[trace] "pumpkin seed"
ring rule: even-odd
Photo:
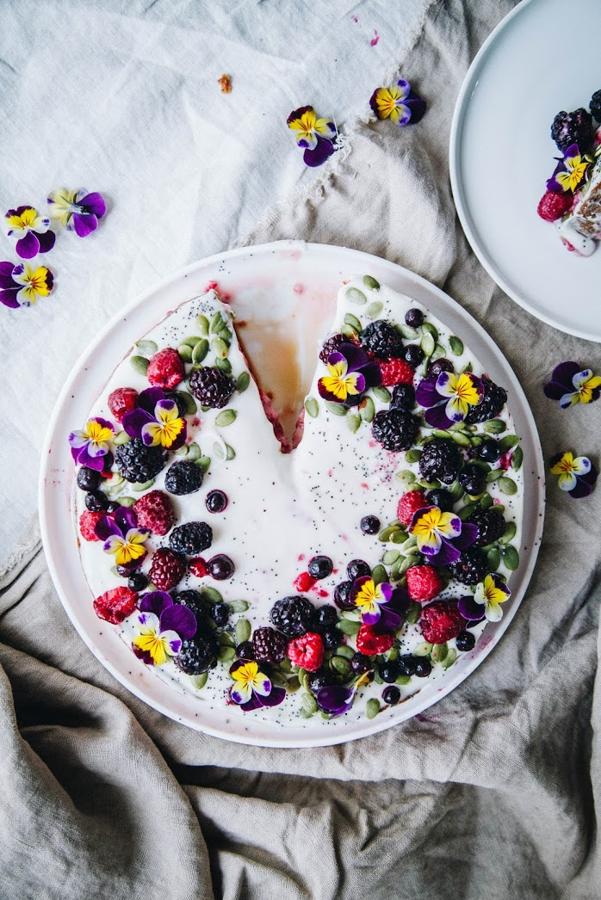
[[[235,650],[233,647],[225,646],[220,649],[218,653],[217,657],[220,662],[227,663],[232,661],[235,657]]]
[[[407,540],[407,536],[406,532],[402,531],[396,531],[390,536],[390,541],[394,544],[403,544]]]
[[[225,446],[226,451],[226,455],[225,457],[226,461],[230,461],[235,458],[236,454],[234,449],[230,445],[226,443]]]
[[[401,325],[400,330],[403,337],[407,340],[416,340],[419,336],[418,331],[414,328],[410,326],[406,325]]]
[[[204,672],[199,675],[189,676],[189,680],[193,688],[200,690],[204,688],[207,682],[208,678],[208,672]]]
[[[304,405],[306,410],[309,416],[316,418],[319,413],[319,404],[317,400],[313,397],[306,397]]]
[[[193,462],[200,458],[202,454],[200,448],[197,443],[193,442],[188,445],[188,450],[187,459]]]
[[[392,566],[401,556],[400,552],[396,550],[387,550],[383,555],[382,559],[382,563],[387,566]]]
[[[186,344],[181,344],[178,348],[178,353],[181,359],[186,363],[190,363],[192,360],[192,347]]]
[[[507,434],[498,442],[498,446],[502,453],[507,452],[519,443],[520,439],[517,435],[513,434]]]
[[[344,317],[344,323],[349,326],[358,333],[360,333],[362,329],[362,326],[360,321],[357,317],[350,313],[346,313]]]
[[[215,588],[208,586],[202,588],[200,592],[202,597],[203,597],[208,601],[212,603],[219,603],[223,602],[223,597],[221,593]]]
[[[447,654],[442,662],[442,666],[445,670],[449,668],[456,661],[458,654],[456,648],[449,648]]]
[[[219,427],[226,427],[232,424],[236,420],[237,416],[237,412],[233,409],[229,408],[221,411],[215,418],[215,425]]]
[[[357,337],[357,332],[350,326],[346,324],[343,324],[340,330],[341,334],[353,340]]]
[[[511,465],[514,470],[517,471],[521,468],[523,461],[523,451],[520,445],[517,445],[512,455],[511,461]]]
[[[285,685],[286,690],[290,693],[294,693],[299,690],[300,686],[300,682],[297,676],[293,676],[292,678],[288,679]]]
[[[503,534],[499,540],[503,544],[507,544],[511,542],[515,536],[517,529],[516,522],[511,521],[507,523]]]
[[[250,639],[252,629],[250,621],[244,618],[240,618],[236,623],[235,628],[235,636],[236,644],[244,643]]]
[[[333,414],[339,416],[345,416],[348,410],[341,404],[335,403],[330,401],[326,401],[325,404],[326,408]]]
[[[378,537],[381,542],[385,542],[389,541],[394,533],[400,531],[400,526],[395,524],[387,526],[379,532]]]
[[[220,646],[229,646],[234,647],[236,643],[234,639],[228,632],[223,631],[218,634],[218,642]]]
[[[192,351],[192,363],[196,365],[200,364],[203,361],[207,354],[209,349],[209,343],[207,339],[201,338],[198,342],[194,347]]]
[[[119,498],[119,502],[121,506],[125,506],[129,507],[133,506],[136,501],[135,498],[128,496],[123,496]]]
[[[149,363],[149,360],[142,356],[138,355],[133,355],[135,356],[130,357],[130,362],[134,369],[141,374],[146,375]]]
[[[359,305],[363,305],[367,302],[367,298],[365,294],[360,290],[354,287],[349,287],[346,292],[346,298],[351,302]]]
[[[435,361],[441,358],[446,357],[446,351],[445,347],[441,344],[437,343],[431,356],[431,361]]]
[[[250,376],[247,371],[243,371],[238,377],[236,383],[237,392],[241,393],[245,391],[248,387],[250,383]]]
[[[349,620],[345,619],[340,619],[337,624],[337,628],[344,634],[349,636],[353,636],[357,634],[361,626],[359,622]]]
[[[154,340],[148,340],[144,339],[136,342],[135,346],[141,355],[146,357],[150,357],[155,354],[158,350],[158,346]]]
[[[503,476],[498,479],[498,484],[499,488],[504,494],[509,495],[514,495],[517,491],[517,486],[516,482],[512,479],[506,476]]]
[[[484,430],[485,431],[490,434],[498,434],[504,432],[506,429],[506,424],[502,420],[498,419],[491,419],[493,420],[486,421],[483,426]]]
[[[421,456],[421,451],[415,448],[412,448],[405,453],[405,458],[408,463],[412,464],[416,463],[420,460]]]
[[[347,679],[352,673],[351,665],[349,660],[339,656],[333,656],[330,661],[330,667],[337,673]]]
[[[462,487],[459,482],[455,481],[447,489],[449,493],[450,493],[454,500],[458,500],[462,496],[464,492]]]
[[[471,442],[470,438],[466,435],[459,431],[448,432],[454,442],[463,447],[467,447],[471,446]]]
[[[490,494],[486,493],[481,497],[479,503],[481,508],[486,509],[493,505],[493,499]]]
[[[446,643],[441,644],[437,644],[433,646],[430,656],[433,662],[438,663],[443,661],[447,655],[448,651],[448,647]]]
[[[365,286],[372,290],[380,290],[380,284],[373,276],[369,275],[364,275],[362,280]]]
[[[227,343],[220,337],[214,337],[211,341],[211,348],[217,357],[223,359],[227,357],[229,350]]]
[[[399,675],[395,680],[395,684],[399,685],[400,686],[407,685],[410,681],[411,680],[410,676],[406,675]]]
[[[369,423],[373,421],[375,414],[375,406],[371,397],[367,396],[363,398],[363,400],[360,405],[360,415],[363,420]]]
[[[457,356],[461,356],[464,352],[464,345],[460,338],[452,334],[449,338],[449,343],[452,353]]]
[[[192,335],[187,337],[183,339],[182,344],[189,346],[192,348],[202,339],[207,335]]]
[[[223,358],[216,358],[214,362],[215,367],[216,367],[227,374],[231,374],[232,368],[230,361],[226,358],[222,359]]]
[[[198,407],[194,398],[188,391],[175,391],[175,399],[183,406],[185,415],[192,415],[196,414]]]
[[[250,608],[250,604],[246,601],[240,600],[230,601],[228,604],[231,613],[241,613],[246,611]]]
[[[369,719],[373,719],[379,713],[381,708],[379,700],[376,698],[370,698],[366,704],[366,717]]]
[[[210,457],[204,455],[194,462],[205,474],[209,471],[211,461]]]
[[[479,501],[467,503],[458,513],[461,520],[464,521],[470,517],[476,510],[479,506]]]
[[[510,544],[503,548],[502,553],[504,563],[509,570],[514,571],[519,567],[520,559],[519,554],[515,547]]]
[[[485,480],[489,483],[496,481],[504,476],[504,469],[495,469],[488,472]]]
[[[138,493],[148,489],[153,486],[155,482],[155,478],[153,478],[143,483],[132,483],[131,488],[134,492]]]
[[[317,702],[314,696],[310,693],[306,693],[302,699],[302,709],[306,712],[308,716],[311,716],[317,712],[318,707]]]
[[[493,546],[489,548],[486,554],[487,561],[492,571],[496,571],[500,565],[501,557],[500,551],[498,547]]]
[[[435,342],[438,341],[439,333],[435,326],[429,322],[426,321],[422,323],[421,328],[422,333],[428,333],[434,338]]]
[[[113,443],[118,446],[128,443],[130,440],[130,436],[124,431],[122,431],[117,434],[113,440]]]
[[[219,311],[216,311],[213,315],[210,321],[209,328],[209,333],[214,334],[223,324],[223,320]]]
[[[378,317],[382,311],[383,307],[383,303],[380,301],[376,301],[369,304],[365,312],[368,318],[373,319]]]
[[[412,654],[422,657],[430,656],[433,646],[430,642],[423,641],[415,647]]]
[[[206,316],[202,315],[197,315],[196,322],[198,324],[201,335],[207,336],[209,332],[209,322]]]
[[[420,342],[420,346],[423,352],[426,357],[430,357],[434,351],[436,344],[434,337],[429,332],[425,332],[422,336]]]
[[[408,609],[406,616],[406,622],[410,624],[416,624],[419,620],[421,613],[421,608],[420,604],[415,603],[411,603]]]
[[[337,647],[335,652],[336,656],[343,657],[347,659],[352,659],[354,655],[354,652],[352,648],[346,645],[341,645]]]
[[[375,397],[382,401],[386,403],[391,400],[391,393],[385,387],[381,386],[377,386],[372,389]]]
[[[372,571],[372,579],[376,585],[381,583],[386,582],[388,576],[385,568],[381,564],[377,564]]]
[[[352,433],[355,433],[359,428],[361,424],[361,417],[355,414],[351,414],[346,417],[346,422],[347,426]]]
[[[410,470],[401,470],[394,476],[406,485],[412,484],[416,481],[416,477],[415,473]]]

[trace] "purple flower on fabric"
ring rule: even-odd
[[[431,565],[440,567],[449,565],[460,559],[462,551],[468,548],[477,540],[479,531],[478,526],[472,523],[462,521],[458,515],[452,512],[444,512],[437,506],[428,506],[416,511],[409,528],[409,533],[416,538],[418,550],[426,557]]]
[[[197,622],[194,613],[186,606],[175,604],[170,593],[163,591],[155,591],[144,595],[140,598],[138,619],[141,632],[132,640],[132,648],[137,656],[149,665],[162,665],[180,652],[183,640],[192,639],[197,631]]]
[[[105,552],[114,555],[116,565],[125,567],[132,570],[139,567],[143,561],[147,553],[145,542],[150,534],[150,530],[137,528],[137,517],[133,508],[120,506],[112,513],[103,516],[96,525],[95,530],[97,536],[104,541],[103,548]]]
[[[597,469],[588,457],[575,457],[572,451],[567,451],[553,457],[551,461],[551,473],[557,476],[560,489],[568,493],[575,499],[582,498],[590,495],[594,489],[598,475]]]
[[[280,704],[284,700],[286,693],[284,688],[275,687],[268,676],[259,670],[259,665],[255,660],[237,659],[230,668],[230,674],[234,682],[229,691],[230,700],[239,706],[244,711],[251,711],[265,706],[270,707]]]
[[[173,450],[177,449],[185,443],[187,431],[186,421],[184,417],[180,416],[176,401],[170,397],[162,388],[150,388],[141,392],[137,399],[137,407],[124,415],[123,419],[123,428],[130,437],[141,438],[147,446],[159,446]]]
[[[42,217],[36,209],[28,205],[23,205],[14,209],[10,209],[5,213],[6,231],[8,236],[16,239],[16,252],[22,259],[31,259],[41,253],[49,252],[53,247],[55,242],[55,234],[50,229],[50,218]]]
[[[70,230],[74,231],[80,237],[84,238],[97,229],[100,220],[106,214],[106,203],[103,196],[97,192],[88,193],[85,189],[73,190],[61,188],[49,194],[48,201],[52,218],[60,222]]]
[[[31,306],[41,297],[47,297],[53,290],[54,279],[51,270],[44,266],[35,267],[28,264],[15,264],[9,261],[1,261],[0,266],[0,302],[9,308],[17,308],[21,306]]]
[[[381,376],[379,366],[373,362],[364,350],[349,341],[340,345],[338,349],[329,355],[327,364],[328,374],[318,380],[318,390],[321,397],[332,402],[343,403],[349,406],[358,404],[364,391],[369,387],[380,384]]]
[[[444,371],[436,375],[429,376],[421,381],[416,390],[416,402],[426,410],[424,417],[426,422],[432,427],[439,429],[446,430],[456,423],[464,420],[470,409],[480,403],[483,393],[482,381],[470,373],[458,373]]]
[[[373,112],[379,120],[389,119],[400,127],[419,122],[426,111],[426,102],[414,93],[409,82],[401,78],[395,85],[377,88],[372,95],[369,102]]]
[[[312,106],[305,106],[295,110],[288,116],[287,121],[288,128],[293,132],[297,146],[304,151],[303,160],[308,167],[315,167],[321,165],[336,151],[337,128],[333,120],[325,118],[319,118]]]
[[[114,428],[111,422],[100,417],[95,417],[88,420],[83,430],[71,432],[68,437],[71,448],[71,455],[76,463],[101,472],[110,467],[112,457],[110,446],[114,436]]]
[[[461,616],[468,622],[475,624],[481,621],[485,618],[485,611],[481,603],[476,602],[474,596],[470,594],[460,597],[457,604],[457,608]]]
[[[556,157],[557,165],[551,177],[547,182],[547,190],[557,193],[566,192],[575,192],[583,179],[591,162],[590,157],[582,155],[577,144],[571,144],[564,152],[562,157]]]
[[[554,368],[550,380],[544,386],[544,394],[551,399],[558,400],[561,408],[567,408],[578,403],[587,404],[598,399],[601,394],[601,377],[594,374],[591,369],[582,369],[578,363],[573,361],[567,361],[561,363]]]

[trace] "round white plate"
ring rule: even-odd
[[[266,746],[318,746],[342,742],[383,730],[422,711],[453,689],[486,657],[504,633],[518,609],[533,570],[542,533],[544,501],[544,467],[536,427],[522,389],[505,358],[482,327],[446,294],[420,277],[395,264],[367,254],[339,247],[290,241],[232,251],[197,262],[132,303],[101,332],[74,367],[54,410],[42,459],[39,502],[42,536],[49,568],[61,600],[79,634],[106,668],[126,687],[151,706],[185,725],[228,740]],[[404,703],[385,711],[372,720],[364,719],[354,723],[316,718],[279,727],[225,706],[213,710],[199,697],[172,687],[134,657],[114,628],[96,617],[75,540],[73,516],[74,470],[66,438],[74,423],[84,420],[111,373],[135,341],[165,315],[167,311],[202,291],[210,281],[218,281],[221,290],[229,292],[239,321],[252,319],[255,325],[266,325],[282,315],[305,318],[307,328],[324,332],[341,279],[366,271],[394,289],[412,296],[447,324],[486,365],[489,376],[506,387],[516,430],[522,438],[525,480],[522,563],[512,579],[513,598],[501,622],[488,625],[473,651],[462,655],[443,680],[428,685]],[[245,332],[246,343],[252,358],[253,346]]]
[[[540,219],[535,210],[555,165],[553,157],[560,154],[550,136],[550,125],[557,111],[587,107],[594,90],[600,89],[601,3],[597,0],[525,0],[500,23],[480,49],[467,74],[456,104],[450,140],[450,175],[455,202],[463,229],[479,260],[500,287],[527,311],[563,331],[601,342],[601,247],[588,259],[565,250],[553,225]]]

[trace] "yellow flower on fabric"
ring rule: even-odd
[[[53,286],[53,276],[49,269],[45,266],[40,266],[34,267],[27,264],[17,265],[13,270],[12,275],[13,281],[21,287],[17,295],[20,305],[25,306],[32,305],[37,302],[38,298],[47,296],[52,292]]]
[[[50,194],[48,199],[51,206],[51,211],[52,217],[63,225],[67,226],[73,214],[73,209],[77,202],[78,191],[65,188],[59,188]]]
[[[373,112],[379,120],[388,119],[401,127],[410,124],[415,124],[420,121],[426,110],[426,103],[412,91],[410,82],[404,79],[399,79],[395,85],[378,87],[373,93],[369,101]]]
[[[566,451],[552,467],[550,471],[554,475],[558,476],[559,488],[567,492],[573,490],[577,484],[577,477],[587,475],[591,470],[591,461],[586,457],[574,457],[572,451]]]
[[[461,519],[453,512],[444,512],[436,506],[431,506],[416,515],[410,529],[410,533],[416,538],[418,549],[428,555],[433,555],[439,551],[442,545],[443,539],[453,539],[461,534],[462,526]]]
[[[320,137],[332,141],[336,135],[336,127],[333,121],[322,117],[318,117],[312,105],[296,109],[288,118],[287,123],[289,128],[293,133],[297,144],[300,148],[313,150],[316,146]]]
[[[487,574],[482,583],[477,584],[474,596],[474,601],[485,606],[485,617],[490,621],[495,622],[501,620],[503,613],[501,604],[505,603],[511,596],[511,592],[501,577],[495,574]]]

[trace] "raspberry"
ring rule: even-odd
[[[208,570],[206,562],[203,558],[199,557],[198,558],[191,560],[189,566],[189,570],[191,574],[198,578],[202,578],[208,576]]]
[[[168,548],[158,548],[152,557],[149,575],[151,581],[157,589],[168,591],[176,585],[182,578],[186,571],[186,565],[185,561],[181,555]]]
[[[286,637],[280,632],[270,627],[263,627],[254,631],[252,638],[253,652],[256,660],[260,661],[276,663],[282,661],[286,655],[287,645]]]
[[[277,601],[273,606],[270,613],[270,621],[275,627],[289,637],[296,637],[302,635],[310,629],[314,614],[314,607],[307,598],[300,596],[290,596]]]
[[[320,668],[324,657],[324,646],[323,641],[320,635],[313,632],[307,632],[306,634],[289,642],[287,650],[287,653],[292,663],[310,672],[315,672]]]
[[[319,357],[322,362],[327,363],[329,358],[330,354],[339,350],[340,346],[346,343],[357,343],[356,339],[350,338],[340,334],[335,334],[325,341],[319,354]]]
[[[117,587],[102,594],[94,600],[93,606],[97,616],[102,619],[112,624],[121,624],[127,617],[133,613],[136,608],[138,596],[136,592],[126,587]]]
[[[127,481],[137,483],[144,483],[151,480],[162,470],[165,460],[165,453],[161,447],[146,446],[141,439],[135,438],[130,441],[117,447],[115,455],[117,465],[119,472]]]
[[[551,136],[560,150],[564,151],[572,144],[578,144],[581,153],[586,153],[592,143],[593,133],[591,114],[582,107],[572,112],[561,111],[555,116],[551,128]]]
[[[400,499],[397,508],[397,517],[402,524],[408,527],[410,525],[414,515],[418,510],[428,505],[425,494],[422,490],[413,490],[405,493]]]
[[[177,527],[173,530],[169,538],[170,548],[178,553],[193,556],[207,549],[211,546],[213,535],[212,528],[207,524],[203,522],[188,522]]]
[[[108,405],[111,412],[114,417],[118,422],[122,422],[123,418],[127,412],[129,412],[136,408],[138,393],[134,388],[128,387],[123,387],[112,391],[108,398]]]
[[[563,217],[568,211],[572,204],[572,196],[567,192],[560,193],[551,191],[547,191],[540,200],[537,208],[537,212],[540,217],[546,221],[553,222]]]
[[[204,475],[202,469],[193,462],[188,462],[182,461],[173,463],[166,472],[165,481],[165,488],[170,494],[181,495],[188,494],[196,491],[201,487]]]
[[[386,410],[382,410],[377,413],[373,421],[372,428],[373,437],[381,444],[384,449],[394,452],[410,449],[417,435],[418,429],[418,422],[408,411],[396,408]]]
[[[362,625],[356,637],[356,645],[358,652],[366,656],[371,656],[387,652],[392,646],[394,642],[394,638],[392,634],[386,633],[379,633],[370,625]]]
[[[449,440],[438,438],[434,438],[424,443],[419,463],[419,470],[422,477],[429,482],[439,480],[446,484],[450,484],[455,480],[462,463],[462,455],[456,444]]]
[[[420,618],[420,627],[425,640],[432,644],[442,644],[458,636],[465,627],[465,621],[458,611],[456,601],[445,602],[441,601],[436,601],[423,609]]]
[[[98,521],[106,514],[101,511],[92,512],[94,511],[85,510],[81,515],[79,521],[80,532],[83,538],[87,541],[98,541],[99,539],[95,530]]]
[[[293,584],[296,589],[302,592],[306,592],[314,587],[316,583],[316,579],[311,576],[310,573],[305,571],[305,572],[300,573],[294,581]]]
[[[194,396],[203,406],[211,408],[221,408],[225,406],[234,392],[236,385],[233,379],[219,368],[213,367],[203,367],[192,372],[189,379],[190,390]]]
[[[465,419],[466,424],[477,424],[496,417],[502,410],[507,400],[507,394],[503,387],[496,385],[488,376],[482,376],[482,383],[484,391],[480,402],[476,407],[471,407]]]
[[[391,386],[399,384],[406,384],[408,385],[413,383],[414,371],[412,367],[405,361],[399,358],[388,361],[378,361],[381,377],[381,384],[385,386]]]
[[[402,356],[403,350],[403,343],[401,335],[397,328],[389,322],[384,320],[378,320],[367,325],[362,331],[360,335],[360,343],[366,350],[375,356],[383,360]]]
[[[184,379],[185,373],[184,363],[175,349],[171,348],[166,348],[154,354],[150,360],[147,371],[147,377],[150,384],[168,389],[173,389]]]
[[[409,568],[406,573],[407,589],[410,599],[414,601],[425,602],[431,600],[440,593],[443,586],[442,580],[438,572],[430,566],[426,565],[417,565]]]
[[[160,490],[153,490],[136,501],[133,507],[140,527],[148,529],[156,535],[165,535],[171,528],[175,521],[175,515],[170,497]]]

